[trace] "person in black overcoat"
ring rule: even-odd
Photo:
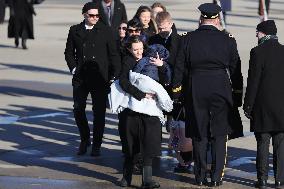
[[[152,159],[156,156],[160,156],[161,144],[161,124],[158,117],[144,114],[133,111],[130,109],[125,109],[123,116],[125,120],[123,122],[124,126],[123,130],[124,134],[124,143],[125,147],[124,149],[125,159],[123,169],[123,177],[120,182],[121,187],[131,186],[134,158],[140,152],[143,160],[142,183],[142,189],[158,188],[160,185],[152,179]],[[129,37],[125,45],[128,52],[124,57],[122,63],[122,70],[119,79],[119,83],[122,89],[130,95],[140,101],[144,98],[150,99],[155,98],[153,94],[145,93],[130,83],[129,78],[129,71],[134,69],[138,61],[142,59],[144,46],[143,41],[138,35],[134,35]],[[164,62],[159,57],[155,58],[153,57],[150,62],[158,67],[159,81],[162,84],[169,79],[166,72],[166,68]]]
[[[4,21],[5,17],[6,1],[6,0],[0,0],[0,23],[1,25]]]
[[[275,186],[280,188],[280,186],[284,187],[284,107],[284,85],[280,82],[284,80],[284,46],[279,43],[276,35],[277,29],[273,20],[266,20],[257,25],[257,34],[259,45],[251,49],[247,85],[243,108],[246,116],[250,119],[250,126],[251,132],[254,132],[257,143],[257,156],[256,160],[257,178],[258,180],[255,187],[262,188],[266,187],[268,177],[269,161],[269,148],[270,140],[272,137],[273,151],[273,165],[275,180]]]
[[[157,25],[158,33],[153,36],[149,38],[148,44],[150,45],[155,44],[160,44],[162,45],[169,51],[170,55],[168,63],[169,63],[171,70],[173,70],[175,63],[178,50],[179,44],[181,37],[177,32],[176,29],[173,29],[174,24],[171,16],[167,11],[163,11],[158,13],[155,20]],[[173,117],[169,114],[167,114],[167,120],[166,125],[168,132],[169,130],[169,125]],[[164,86],[168,92],[171,97],[171,89],[172,89],[171,85],[167,86]]]
[[[77,155],[85,154],[90,143],[90,131],[85,111],[87,97],[89,93],[91,94],[94,118],[93,125],[93,142],[91,155],[96,156],[100,155],[100,147],[101,147],[105,124],[105,116],[107,97],[110,81],[119,75],[121,62],[114,37],[110,28],[99,21],[98,9],[99,5],[96,3],[90,2],[85,4],[82,10],[84,21],[79,24],[70,27],[65,50],[65,59],[70,70],[73,75],[72,83],[73,87],[74,111],[75,120],[80,132],[81,142]]]
[[[115,34],[117,34],[116,32],[122,22],[127,23],[127,15],[125,5],[119,0],[93,0],[93,2],[98,2],[99,4],[99,9],[100,19],[105,25],[110,26]],[[117,37],[118,37],[118,35],[114,35]],[[110,11],[110,13],[107,12]]]
[[[22,38],[22,47],[23,49],[27,49],[26,40],[29,39],[34,39],[33,14],[34,15],[36,15],[35,11],[33,7],[33,0],[9,0],[10,12],[10,17],[8,29],[8,37],[11,38],[15,38],[15,46],[18,47],[19,43],[19,38]]]
[[[183,89],[185,95],[186,123],[186,136],[191,137],[193,142],[194,164],[194,169],[196,184],[200,186],[207,185],[206,171],[207,169],[207,161],[206,156],[208,141],[211,145],[212,162],[211,171],[211,181],[210,185],[212,187],[221,185],[224,171],[226,155],[226,144],[228,135],[232,131],[229,118],[233,104],[232,95],[232,87],[230,81],[230,74],[234,72],[237,65],[240,62],[236,42],[232,37],[224,32],[219,30],[220,26],[219,13],[221,9],[219,6],[212,3],[206,3],[199,6],[199,10],[201,11],[200,24],[199,28],[193,32],[189,32],[186,36],[182,38],[174,71],[173,77],[173,95],[176,100]],[[182,86],[183,79],[186,83]],[[185,70],[189,73],[184,74]]]

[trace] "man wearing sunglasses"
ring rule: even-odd
[[[76,123],[79,129],[81,141],[77,155],[82,155],[86,153],[89,145],[90,147],[90,131],[85,111],[87,98],[88,94],[91,93],[92,103],[92,108],[94,117],[93,126],[93,142],[91,156],[99,156],[105,124],[105,114],[107,97],[110,81],[114,79],[120,73],[120,57],[117,50],[113,34],[110,28],[99,21],[100,17],[98,13],[98,3],[90,2],[85,4],[82,10],[84,21],[79,24],[71,26],[69,32],[66,45],[65,54],[65,59],[70,70],[73,75],[72,83],[73,87],[74,110],[73,110]]]

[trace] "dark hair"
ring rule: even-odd
[[[133,43],[137,43],[142,42],[144,47],[144,43],[141,37],[136,35],[132,35],[134,36],[129,36],[126,41],[125,44],[125,48],[130,49],[131,48]]]
[[[159,7],[163,9],[163,11],[166,11],[166,7],[161,3],[160,2],[156,2],[151,5],[151,9],[153,9],[157,7]]]
[[[141,13],[146,12],[150,12],[151,14],[151,9],[147,6],[141,5],[143,6],[141,6],[138,8],[136,13],[135,14],[134,18],[140,19],[139,18],[141,14]]]
[[[135,18],[131,19],[129,22],[128,20],[127,27],[127,28],[131,27],[139,29],[142,29],[143,27],[139,19]]]

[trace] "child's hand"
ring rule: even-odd
[[[163,64],[163,58],[160,59],[158,52],[157,53],[157,58],[151,57],[150,58],[150,63],[151,63],[157,66],[162,66]]]

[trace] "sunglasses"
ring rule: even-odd
[[[98,18],[101,16],[98,14],[89,14],[87,15],[91,18],[96,18],[94,17]]]
[[[126,30],[130,33],[138,33],[142,30],[138,29],[128,29]]]
[[[127,27],[120,27],[117,29],[126,31],[127,29]]]

